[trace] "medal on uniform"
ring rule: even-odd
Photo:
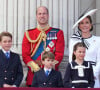
[[[50,48],[48,47],[44,50],[46,51],[50,51]]]
[[[52,48],[54,45],[55,44],[51,41],[49,44],[50,47]]]

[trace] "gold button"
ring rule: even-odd
[[[3,78],[6,80],[7,80],[7,77]]]
[[[11,79],[14,80],[14,78]]]
[[[45,81],[43,84],[46,85]]]
[[[3,72],[8,72],[6,70]]]

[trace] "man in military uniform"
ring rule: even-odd
[[[63,31],[59,29],[53,28],[48,25],[48,20],[49,16],[48,9],[46,7],[42,6],[38,8],[36,12],[36,16],[38,23],[38,24],[37,28],[26,31],[23,38],[22,47],[22,54],[23,60],[25,63],[29,68],[28,72],[26,85],[31,86],[33,78],[33,73],[37,71],[42,67],[41,60],[41,55],[43,51],[52,51],[50,52],[54,53],[55,57],[55,69],[58,70],[58,67],[61,62],[63,58],[64,52],[64,38]]]

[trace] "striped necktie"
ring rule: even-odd
[[[11,58],[10,57],[10,53],[8,52],[5,53],[7,59]]]
[[[46,70],[45,74],[47,75],[45,76],[48,76],[50,72],[49,70]]]

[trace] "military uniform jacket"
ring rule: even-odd
[[[72,63],[68,63],[68,66],[67,66],[64,78],[64,87],[71,88],[86,88],[90,87],[93,88],[94,86],[94,78],[92,66],[89,62],[86,61],[85,60],[81,66],[79,65],[74,61],[70,62]]]
[[[63,31],[61,30],[50,27],[47,31],[44,32],[47,34],[47,38],[46,41],[47,41],[51,40],[46,47],[47,52],[48,51],[51,51],[55,56],[55,60],[60,61],[58,62],[60,63],[56,64],[55,69],[58,70],[58,67],[61,62],[63,58],[64,52],[64,38]],[[26,64],[31,61],[34,61],[36,63],[35,60],[32,59],[31,56],[31,52],[30,54],[31,50],[31,44],[27,38],[26,35],[26,33],[25,33],[23,38],[22,47],[22,54],[23,60],[25,63]],[[34,29],[28,30],[29,36],[32,40],[36,40],[41,31],[40,31],[36,28]],[[27,77],[27,81],[26,84],[29,85],[31,85],[32,84],[33,74],[34,76],[33,71],[32,73],[30,67],[29,69]],[[37,59],[36,60],[41,60],[41,53],[40,55],[36,54],[37,55]],[[37,44],[36,42],[34,45],[33,52]],[[40,47],[39,49],[38,47],[39,51],[40,53],[41,51]],[[52,30],[53,28],[53,32]],[[57,34],[56,32],[57,30]]]
[[[0,50],[0,86],[1,88],[4,83],[12,85],[16,85],[18,87],[20,84],[22,80],[23,76],[23,71],[22,66],[19,55],[10,51],[10,57],[8,60],[2,50]]]
[[[58,71],[56,71],[52,69],[48,77],[47,75],[46,77],[44,69],[42,69],[40,70],[34,74],[33,82],[32,83],[32,87],[63,87],[63,83],[61,73]]]

